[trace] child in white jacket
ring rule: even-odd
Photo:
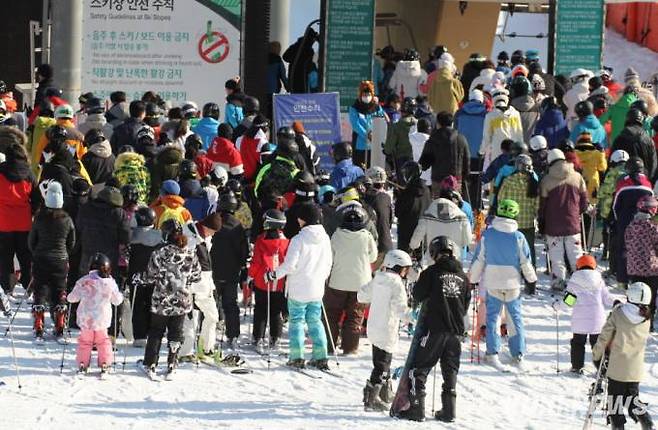
[[[367,331],[368,337],[372,344],[372,353],[373,369],[364,389],[364,407],[366,411],[383,411],[388,410],[388,405],[392,400],[392,390],[390,380],[390,367],[392,359],[392,355],[398,340],[399,323],[408,313],[408,298],[403,281],[406,277],[412,264],[410,256],[402,250],[390,250],[385,257],[382,270],[377,272],[372,280],[360,288],[358,294],[358,302],[363,303],[370,303],[370,310]]]

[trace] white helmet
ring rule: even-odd
[[[386,171],[382,167],[378,166],[374,166],[369,168],[366,172],[366,177],[372,180],[372,184],[381,184],[386,182],[387,176]]]
[[[592,72],[586,69],[582,68],[577,68],[571,72],[570,77],[571,80],[576,80],[579,78],[589,78],[593,76]]]
[[[212,170],[210,174],[211,178],[213,182],[217,182],[220,187],[224,187],[228,181],[228,173],[225,168],[220,165],[216,165]]]
[[[640,305],[649,305],[651,301],[651,297],[652,295],[650,287],[646,284],[642,282],[635,282],[630,284],[626,292],[628,302],[633,304]]]
[[[542,150],[547,148],[547,141],[544,136],[540,135],[535,135],[530,139],[529,144],[531,150],[533,151],[537,151]]]
[[[549,151],[547,157],[547,161],[548,165],[550,165],[554,162],[558,160],[565,160],[565,156],[563,152],[559,149],[555,148]]]
[[[617,150],[612,153],[612,154],[610,158],[610,162],[615,163],[625,162],[629,160],[629,155],[626,151],[622,150]]]
[[[402,267],[408,267],[412,266],[412,262],[411,258],[408,253],[402,250],[396,249],[398,250],[392,250],[387,252],[384,259],[383,266],[391,269],[397,266]]]

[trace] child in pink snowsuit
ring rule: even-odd
[[[81,371],[86,371],[90,364],[92,347],[96,346],[98,353],[98,366],[103,370],[107,368],[111,362],[111,344],[107,330],[110,325],[112,317],[111,305],[118,305],[122,303],[124,298],[119,290],[115,281],[110,275],[109,268],[99,267],[99,270],[91,270],[88,274],[77,281],[73,290],[66,299],[71,303],[80,302],[77,311],[77,323],[80,328],[77,351],[76,361]]]

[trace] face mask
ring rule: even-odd
[[[361,102],[369,104],[372,100],[372,96],[368,95],[365,95],[361,97]]]

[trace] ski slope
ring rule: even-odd
[[[561,313],[559,323],[561,374],[556,373],[556,320],[547,288],[548,278],[542,274],[539,296],[524,299],[523,307],[528,349],[526,357],[528,370],[525,374],[502,374],[487,365],[470,362],[470,339],[464,342],[458,386],[457,422],[451,425],[443,425],[431,420],[424,424],[395,420],[382,413],[365,413],[362,408],[362,389],[371,370],[369,346],[363,338],[359,357],[340,358],[339,368],[331,359],[332,368],[345,376],[341,379],[325,375],[318,381],[282,367],[283,357],[273,356],[271,370],[267,370],[267,362],[243,345],[243,354],[255,373],[248,375],[233,375],[227,370],[189,364],[181,365],[175,381],[151,382],[134,366],[143,351],[128,346],[126,369],[122,371],[123,343],[117,353],[117,370],[108,380],[100,381],[95,374],[79,378],[74,375],[74,343],[67,348],[64,374],[60,375],[61,346],[50,339],[43,347],[32,344],[30,316],[25,305],[16,319],[15,332],[16,351],[21,372],[22,391],[17,389],[9,338],[2,337],[7,320],[0,321],[0,378],[5,384],[0,389],[2,428],[30,429],[44,426],[50,430],[75,428],[106,429],[278,429],[415,429],[421,426],[455,429],[581,429],[587,402],[587,392],[592,378],[569,376],[569,316]],[[654,334],[647,348],[647,373],[642,385],[642,400],[658,405],[658,339]],[[394,366],[402,366],[410,338],[404,332],[394,358]],[[428,418],[432,409],[432,382],[430,374],[426,404]],[[441,375],[437,372],[436,409],[440,408]],[[247,344],[248,317],[243,319],[242,344]],[[596,428],[605,428],[601,411],[595,417]],[[500,358],[504,362],[510,358],[505,348]],[[538,246],[538,257],[542,263],[546,260]],[[595,371],[593,364],[587,363],[588,374]],[[649,407],[658,416],[658,406]]]

